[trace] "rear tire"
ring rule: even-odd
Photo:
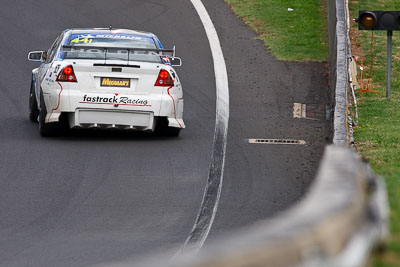
[[[59,123],[55,122],[51,123],[47,123],[45,122],[47,114],[47,112],[44,99],[42,92],[41,91],[40,98],[40,108],[41,106],[39,113],[39,131],[41,136],[46,137],[53,136],[59,133]]]
[[[178,137],[180,134],[180,130],[182,129],[173,127],[167,127],[164,132],[165,136],[174,137]]]
[[[167,118],[158,118],[157,124],[156,127],[156,133],[161,136],[178,137],[180,133],[181,128],[170,127],[168,126],[168,122]]]
[[[39,112],[36,98],[33,81],[32,80],[31,84],[29,102],[29,119],[33,122],[37,122],[38,120]]]

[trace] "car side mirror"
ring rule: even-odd
[[[28,60],[30,61],[39,62],[43,62],[45,61],[47,57],[47,53],[43,51],[32,51],[34,52],[29,52],[28,56]]]
[[[174,57],[170,58],[171,65],[174,66],[178,66],[178,67],[182,66],[182,62],[181,58],[177,57]]]

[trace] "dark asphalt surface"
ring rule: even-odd
[[[210,241],[222,235],[261,219],[274,215],[290,206],[304,196],[315,175],[324,147],[330,140],[330,122],[325,120],[328,101],[327,65],[323,63],[280,62],[266,52],[263,42],[255,39],[257,35],[238,19],[224,1],[203,0],[218,32],[226,61],[229,79],[230,95],[230,116],[225,173],[220,205],[208,240]],[[244,141],[250,138],[294,139],[301,139],[307,142],[308,146],[249,144]],[[295,103],[308,103],[310,119],[293,119],[293,104]]]
[[[0,73],[0,181],[0,266],[85,266],[117,261],[183,245],[190,232],[198,212],[208,174],[215,121],[215,82],[211,54],[203,27],[189,0],[152,1],[136,0],[37,1],[3,0],[0,12],[0,58],[3,67]],[[208,240],[214,240],[226,233],[272,215],[288,207],[304,195],[316,171],[323,148],[329,138],[329,122],[322,120],[292,119],[293,101],[317,105],[317,117],[323,117],[327,100],[327,77],[318,75],[326,68],[322,63],[281,63],[266,53],[261,42],[254,40],[255,34],[237,19],[222,0],[204,0],[205,4],[219,33],[228,69],[230,89],[230,117],[225,174],[220,205]],[[28,120],[28,99],[31,71],[36,65],[27,61],[27,52],[35,50],[47,50],[61,29],[75,27],[107,27],[111,24],[115,27],[138,29],[156,33],[166,47],[177,46],[177,54],[182,57],[184,66],[178,69],[185,92],[185,122],[187,127],[177,139],[155,137],[150,135],[114,132],[73,132],[57,138],[40,138],[36,124]],[[297,138],[307,140],[309,146],[251,145],[244,141],[248,138]]]

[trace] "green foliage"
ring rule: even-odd
[[[240,17],[253,29],[260,35],[259,39],[263,40],[272,53],[280,60],[292,61],[297,60],[327,61],[328,57],[328,46],[326,24],[325,1],[319,0],[254,0],[226,0],[232,7],[235,13]],[[288,12],[288,7],[294,10]]]

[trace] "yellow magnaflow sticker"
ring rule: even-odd
[[[129,88],[130,86],[130,79],[124,78],[110,78],[102,77],[100,83],[101,86],[104,87],[120,87]]]

